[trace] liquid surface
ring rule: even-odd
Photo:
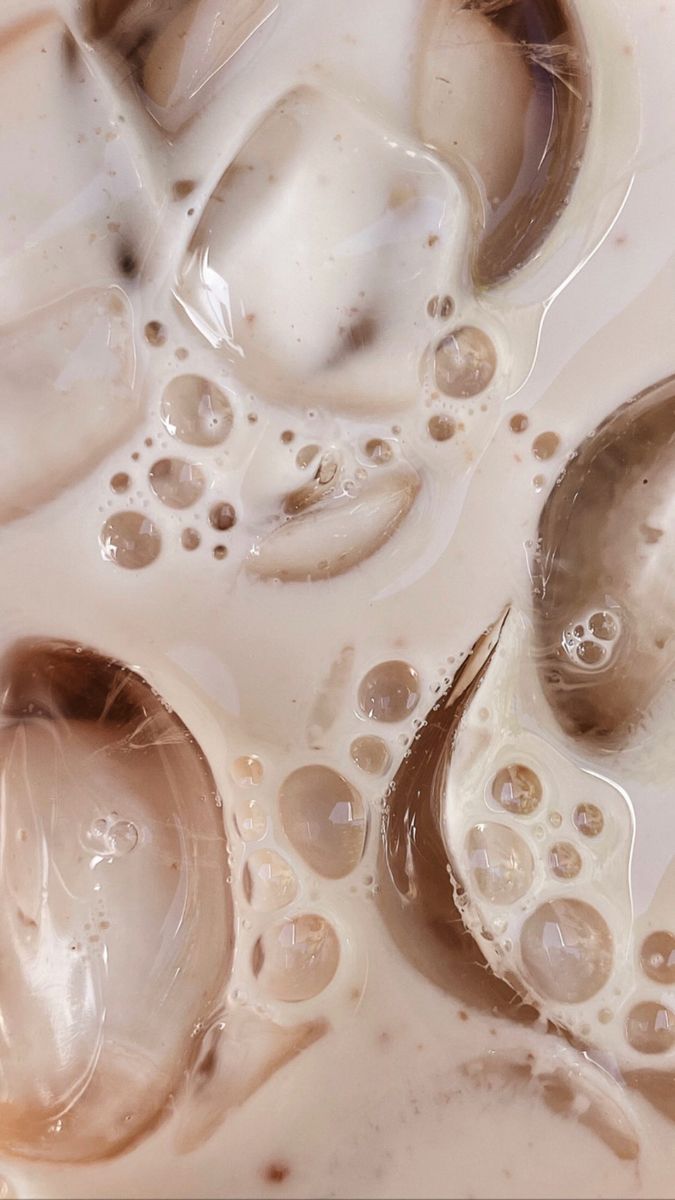
[[[0,442],[5,450],[0,493],[0,1158],[0,1195],[23,1197],[671,1197],[675,1152],[675,823],[672,806],[674,357],[675,11],[656,0],[335,0],[318,14],[315,0],[53,0],[42,6],[4,0],[0,17]]]

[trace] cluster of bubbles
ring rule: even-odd
[[[559,1003],[578,1004],[593,998],[609,981],[614,966],[614,942],[608,923],[592,904],[564,892],[538,905],[525,919],[520,930],[520,954],[527,979],[540,995]],[[465,848],[472,879],[481,896],[495,906],[513,905],[524,898],[535,882],[536,866],[532,848],[518,830],[496,820],[478,823],[468,831]],[[602,838],[606,823],[602,810],[592,802],[577,802],[571,813],[572,836],[549,844],[544,865],[552,878],[566,885],[574,881],[584,870],[583,842]],[[501,811],[521,820],[537,819],[544,800],[544,789],[538,774],[524,763],[514,762],[498,769],[489,786],[489,798]],[[625,1016],[624,1031],[629,1046],[643,1054],[661,1054],[675,1047],[675,1016],[661,1000],[644,999],[632,1005]],[[675,984],[675,937],[672,932],[661,930],[648,934],[640,948],[640,965],[646,978],[664,986]],[[611,614],[593,614],[595,629],[607,630]],[[564,824],[561,812],[551,811],[548,820],[556,831]],[[613,1019],[612,1012],[604,1008],[598,1016],[603,1023]]]
[[[164,389],[160,405],[160,417],[165,430],[170,437],[186,445],[197,447],[213,447],[222,444],[230,434],[234,421],[232,405],[226,393],[213,382],[199,375],[185,374],[173,378]],[[128,508],[114,513],[106,520],[99,535],[103,556],[122,568],[135,570],[147,567],[157,559],[161,551],[162,537],[157,523],[145,514]],[[175,511],[187,510],[198,504],[206,492],[207,480],[203,467],[183,456],[171,455],[154,460],[148,471],[148,482],[151,492],[162,505]],[[237,518],[234,506],[226,500],[212,503],[208,516],[209,526],[218,533],[226,532],[234,526]],[[188,551],[195,551],[202,543],[202,534],[191,525],[181,530],[181,545]],[[118,471],[110,478],[110,487],[115,496],[129,492],[132,482],[129,472]],[[146,327],[146,339],[154,346],[162,345],[167,337],[159,322],[150,322]],[[212,549],[215,559],[226,558],[227,547],[218,541]]]
[[[564,650],[568,657],[587,669],[598,668],[607,664],[614,648],[614,644],[620,633],[620,624],[616,614],[605,610],[598,610],[586,618],[575,621],[563,633],[562,642]]]

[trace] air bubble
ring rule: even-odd
[[[103,556],[117,565],[126,569],[142,569],[156,560],[161,550],[161,536],[157,528],[149,518],[137,512],[127,511],[114,514],[105,523],[100,534],[100,540]]]
[[[152,320],[146,324],[144,331],[146,341],[154,347],[161,347],[167,342],[167,335],[165,327],[157,320]]]
[[[578,658],[585,666],[596,666],[600,664],[605,657],[606,653],[605,648],[594,641],[588,640],[584,640],[578,646],[576,652]]]
[[[244,842],[259,841],[264,837],[267,830],[267,817],[264,810],[258,801],[242,796],[237,796],[234,802],[234,818],[238,833]]]
[[[488,336],[480,329],[470,326],[463,326],[448,334],[436,347],[434,358],[435,383],[443,393],[454,398],[466,399],[482,392],[490,383],[495,373],[497,361],[494,345]]]
[[[282,827],[291,844],[309,866],[320,875],[327,878],[342,878],[353,870],[362,857],[366,832],[366,821],[363,803],[356,789],[341,775],[332,769],[321,765],[307,765],[292,772],[282,784],[279,795],[279,811]]]
[[[353,740],[350,747],[350,754],[353,761],[366,773],[378,776],[386,772],[391,762],[391,756],[385,741],[375,736],[363,736]]]
[[[262,782],[263,776],[263,766],[261,760],[256,756],[248,755],[236,758],[233,762],[230,769],[234,782],[243,787],[256,786]]]
[[[532,446],[533,455],[538,460],[545,461],[553,457],[558,449],[560,444],[560,438],[555,432],[547,431],[538,435],[534,440]]]
[[[244,890],[248,902],[256,911],[267,912],[279,910],[292,902],[298,891],[297,879],[289,863],[274,850],[260,849],[249,856],[244,869]]]
[[[493,798],[506,810],[517,815],[528,815],[535,811],[542,799],[542,787],[539,778],[533,770],[522,764],[512,764],[496,772],[491,789]]]
[[[670,985],[675,983],[675,936],[669,931],[658,931],[649,935],[643,942],[640,953],[640,960],[642,968],[648,977],[660,983]]]
[[[559,898],[543,904],[525,921],[521,934],[521,954],[528,981],[544,997],[554,1001],[575,1004],[587,1000],[601,990],[610,977],[613,963],[613,943],[610,931],[603,917],[591,905],[576,899]]]
[[[548,860],[549,869],[552,875],[559,879],[572,879],[578,875],[582,867],[582,859],[575,846],[567,842],[558,842],[549,849]]]
[[[219,544],[214,547],[213,551],[213,555],[216,560],[223,560],[227,555],[227,547],[221,544]]]
[[[656,1002],[647,1001],[635,1005],[628,1015],[626,1022],[626,1037],[630,1045],[636,1050],[644,1054],[658,1054],[668,1052],[675,1044],[675,1016],[669,1008]]]
[[[393,450],[390,443],[380,438],[372,438],[364,445],[365,453],[369,459],[377,465],[381,465],[390,461],[393,456]]]
[[[233,413],[229,399],[219,387],[204,377],[187,374],[172,379],[164,390],[160,410],[162,422],[170,435],[187,444],[199,446],[212,446],[223,443],[230,433],[233,425]]]
[[[110,480],[110,487],[113,492],[117,494],[121,494],[127,491],[131,484],[131,477],[125,472],[118,472],[113,475]]]
[[[585,837],[592,838],[597,836],[602,832],[604,825],[604,817],[602,811],[595,805],[588,803],[583,803],[576,806],[573,815],[573,822],[578,831]]]
[[[205,487],[205,477],[200,467],[185,460],[177,458],[165,458],[155,462],[150,469],[148,477],[153,492],[162,503],[171,508],[182,509],[192,506],[200,499]]]
[[[595,637],[603,641],[611,641],[615,639],[618,633],[618,625],[612,614],[606,611],[600,611],[593,614],[589,620],[589,626],[590,630]]]
[[[359,707],[364,715],[374,720],[390,723],[404,720],[416,707],[420,698],[420,685],[418,673],[407,663],[397,659],[376,664],[362,679],[358,691],[358,701]]]
[[[433,440],[440,442],[446,441],[452,438],[456,431],[456,423],[453,418],[446,414],[438,413],[431,416],[427,426],[429,434]]]
[[[212,527],[217,530],[223,532],[228,530],[234,526],[236,522],[236,512],[233,505],[228,502],[220,502],[212,506],[209,513],[209,521]]]
[[[525,432],[529,426],[529,421],[527,415],[520,413],[516,413],[511,416],[509,423],[510,428],[513,433],[518,434]]]
[[[139,838],[138,829],[132,822],[121,820],[116,815],[106,818],[97,818],[92,824],[85,837],[85,841],[89,849],[93,850],[97,856],[104,858],[121,858],[132,852],[138,844]]]
[[[320,453],[321,447],[315,444],[309,444],[301,447],[296,456],[296,465],[299,469],[303,470],[307,469]]]
[[[508,827],[492,822],[477,825],[467,834],[466,850],[472,875],[481,894],[492,903],[502,905],[511,904],[524,896],[531,886],[534,878],[534,864],[533,857],[525,841]]]
[[[189,551],[197,549],[201,542],[201,537],[198,531],[193,528],[189,527],[183,530],[181,534],[181,543],[184,548]]]
[[[279,1000],[292,1003],[309,999],[317,995],[327,987],[336,973],[340,955],[338,939],[331,925],[322,917],[311,913],[278,924],[265,932],[256,944],[253,959],[254,973],[260,976],[266,990]]]

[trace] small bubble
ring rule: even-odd
[[[221,561],[226,558],[227,554],[227,547],[221,544],[217,544],[213,549],[213,556],[216,560]]]
[[[491,789],[493,798],[506,810],[517,815],[528,815],[535,811],[542,799],[542,786],[537,774],[524,764],[512,764],[498,771],[493,781]]]
[[[612,1021],[613,1017],[613,1013],[610,1009],[606,1008],[601,1008],[598,1013],[598,1021],[602,1024],[608,1024]]]
[[[648,936],[643,943],[640,952],[640,959],[642,968],[648,977],[660,983],[670,985],[675,983],[675,936],[669,931],[656,931]]]
[[[354,739],[351,744],[350,749],[351,757],[358,767],[366,773],[378,776],[386,772],[391,762],[391,756],[385,741],[375,736],[365,736]]]
[[[636,1004],[628,1015],[626,1022],[626,1037],[630,1045],[639,1052],[646,1054],[667,1053],[675,1044],[675,1015],[664,1005],[651,1001]]]
[[[454,301],[449,295],[445,295],[440,301],[438,310],[440,318],[444,320],[448,319],[453,315],[455,308]]]
[[[575,846],[567,842],[558,842],[550,848],[548,856],[548,865],[552,875],[559,879],[571,879],[576,877],[582,869],[582,859]]]
[[[175,458],[167,458],[156,461],[150,468],[148,476],[152,490],[161,502],[170,508],[181,509],[192,506],[200,499],[205,487],[205,477],[200,467],[183,459]]]
[[[263,776],[263,766],[261,761],[257,756],[251,755],[244,755],[235,759],[231,765],[230,772],[235,783],[245,787],[258,785],[262,782]]]
[[[426,309],[427,313],[431,318],[435,318],[437,314],[439,305],[439,297],[435,295],[428,300]]]
[[[211,507],[209,514],[209,522],[213,528],[221,532],[226,531],[233,527],[236,522],[236,512],[232,504],[228,502],[218,502]]]
[[[429,434],[434,441],[443,442],[452,438],[456,431],[456,423],[453,418],[446,414],[440,413],[436,413],[430,417],[427,426]]]
[[[528,417],[524,414],[520,413],[516,413],[511,416],[509,423],[511,431],[516,434],[524,433],[528,429],[529,423]]]
[[[604,819],[602,811],[595,805],[588,803],[581,803],[575,809],[573,815],[573,822],[578,831],[584,836],[588,838],[592,838],[597,836],[602,832],[604,825]]]
[[[175,352],[175,356],[178,361],[182,361],[186,360],[189,356],[189,352],[187,348],[183,347],[178,347]]]
[[[584,665],[591,666],[596,666],[605,658],[606,652],[604,647],[593,641],[585,640],[578,645],[576,652],[578,658]]]
[[[372,438],[364,445],[365,453],[370,460],[376,464],[380,465],[391,461],[393,454],[393,450],[391,444],[384,440],[377,438]]]
[[[193,528],[189,527],[184,529],[181,534],[181,543],[184,548],[189,551],[196,550],[199,546],[201,541],[201,537],[198,531]]]
[[[616,621],[612,614],[606,611],[600,611],[593,614],[589,619],[589,626],[590,630],[595,637],[603,641],[611,641],[615,639],[618,633],[618,626]]]
[[[392,660],[376,664],[362,679],[358,689],[358,703],[362,713],[373,720],[387,722],[397,722],[406,718],[416,707],[420,698],[420,683],[418,674],[410,664],[399,660]]]
[[[535,439],[532,445],[533,456],[540,461],[546,461],[554,456],[560,444],[560,438],[555,432],[547,431],[538,435]]]
[[[320,446],[313,444],[309,444],[302,447],[298,452],[296,456],[296,465],[299,469],[303,470],[307,469],[316,458],[320,452]]]
[[[295,436],[294,432],[290,430],[285,430],[280,434],[280,439],[283,444],[289,444],[294,441]]]
[[[240,794],[235,797],[234,804],[234,813],[235,823],[240,836],[244,842],[259,841],[264,837],[267,829],[267,818],[263,808],[257,800],[251,798],[247,795]]]
[[[549,815],[548,819],[552,827],[559,828],[562,824],[562,814],[557,811],[552,811]]]
[[[119,494],[126,492],[129,488],[131,484],[131,477],[125,472],[117,472],[110,478],[110,485],[111,489],[114,493]]]
[[[161,550],[161,536],[157,528],[150,519],[136,512],[128,511],[114,514],[105,523],[100,534],[100,542],[103,556],[117,565],[126,569],[142,569],[156,560]]]
[[[161,347],[167,342],[167,333],[163,324],[157,320],[149,321],[145,326],[144,333],[146,341],[151,345],[155,347]]]
[[[436,347],[434,358],[435,383],[444,394],[455,398],[464,399],[477,395],[489,385],[495,373],[497,361],[494,345],[488,336],[480,329],[469,326],[463,326],[448,334]]]
[[[223,443],[230,433],[233,425],[233,410],[227,395],[215,384],[200,375],[181,375],[171,380],[164,389],[160,409],[160,417],[168,433],[186,444],[200,446],[214,446]]]

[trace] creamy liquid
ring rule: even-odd
[[[607,467],[591,445],[553,488],[571,455],[620,405],[674,373],[675,10],[657,0],[583,0],[575,17],[549,3],[275,0],[28,5],[2,4],[0,322],[2,791],[0,1139],[5,1196],[672,1196],[675,1070],[674,889],[670,751],[669,384],[656,393],[653,431],[611,432]]]

